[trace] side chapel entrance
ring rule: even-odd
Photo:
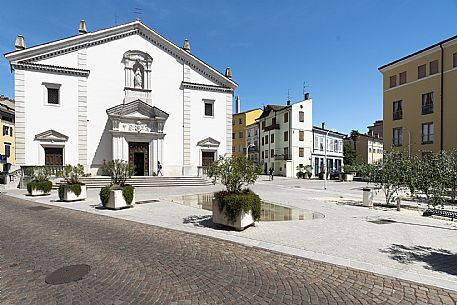
[[[135,165],[135,171],[134,176],[145,176],[149,175],[149,143],[139,142],[129,142],[129,163]]]

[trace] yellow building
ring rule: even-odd
[[[449,150],[457,147],[457,104],[457,36],[455,36],[383,66],[378,69],[383,75],[383,122],[384,150],[398,149],[419,155],[442,150]]]
[[[257,118],[262,114],[262,109],[254,109],[243,112],[233,114],[233,118],[232,139],[233,139],[232,150],[233,156],[246,156],[247,152],[247,140],[246,142],[247,134],[246,130],[248,126],[254,123]],[[252,145],[256,145],[254,144],[250,143]]]
[[[15,129],[14,125],[15,119],[14,105],[14,101],[10,100],[4,96],[0,96],[0,112],[1,116],[0,129],[0,153],[2,157],[6,156],[6,161],[4,158],[2,161],[4,165],[4,163],[15,164]],[[0,171],[3,170],[3,166],[0,167]]]

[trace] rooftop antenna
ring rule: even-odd
[[[133,15],[134,14],[138,15],[137,16],[137,18],[135,19],[140,20],[140,16],[142,15],[142,10],[143,10],[142,8],[134,7]]]
[[[303,93],[302,91],[304,99],[305,100],[307,100],[309,97],[309,93],[307,89],[307,88],[311,87],[307,84],[309,83],[305,81],[303,83]]]
[[[292,90],[288,89],[287,101],[287,105],[290,105],[291,101],[291,96],[290,91]]]

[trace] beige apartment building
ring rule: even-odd
[[[454,36],[417,52],[380,67],[379,71],[383,74],[383,126],[384,150],[398,149],[419,155],[442,150],[449,150],[457,147],[457,36]]]
[[[356,160],[356,164],[371,164],[383,158],[383,138],[374,137],[369,135],[359,134],[360,135],[345,138],[343,142],[349,144],[355,150],[357,155]]]

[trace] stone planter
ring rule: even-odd
[[[31,196],[45,196],[50,194],[50,192],[45,193],[44,191],[37,189],[33,189],[32,188],[31,193],[28,194]]]
[[[245,228],[254,224],[254,220],[252,216],[252,212],[246,213],[242,210],[233,223],[229,222],[229,221],[225,215],[225,208],[220,211],[219,206],[217,199],[213,199],[212,208],[212,217],[213,223],[228,226],[240,231],[245,229]]]
[[[67,188],[64,189],[64,194],[63,201],[69,202],[72,201],[76,201],[83,200],[87,199],[87,186],[85,185],[81,185],[81,192],[78,197],[74,192]]]
[[[350,173],[345,173],[344,176],[344,181],[349,181],[347,182],[352,181],[353,181],[353,179],[354,175]]]
[[[130,205],[124,200],[122,189],[118,189],[114,190],[111,190],[110,193],[109,199],[105,206],[105,208],[112,209],[120,209],[124,208],[131,207],[134,205],[135,201],[135,192],[134,190],[132,203]]]

